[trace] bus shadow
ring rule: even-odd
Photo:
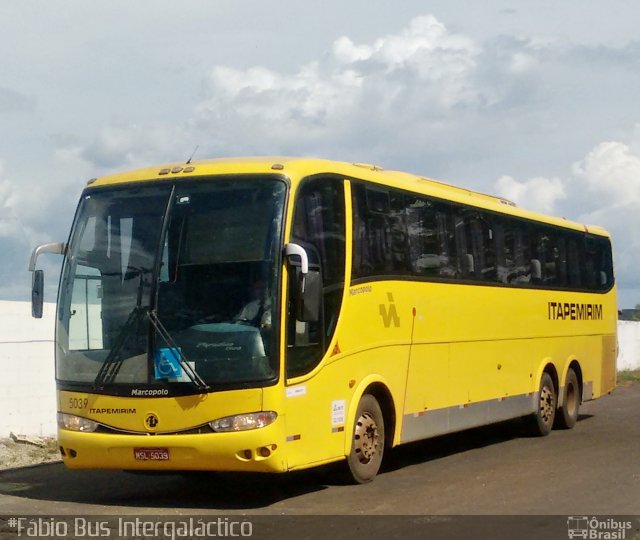
[[[239,510],[263,508],[283,500],[326,489],[328,485],[323,480],[323,469],[282,474],[236,473],[142,474],[135,474],[119,471],[80,471],[68,470],[61,464],[55,464],[0,472],[0,494],[32,500],[69,503],[69,509],[79,512],[75,504],[155,508]],[[65,504],[55,506],[61,513],[65,513]]]
[[[391,472],[412,465],[426,463],[456,454],[522,437],[525,433],[525,428],[520,421],[509,421],[493,425],[480,427],[410,443],[396,448],[387,454],[382,467],[382,472]]]
[[[456,454],[505,442],[510,440],[526,438],[535,438],[540,437],[531,433],[525,417],[489,425],[418,441],[400,446],[394,449],[386,455],[381,472],[391,472],[412,465],[426,463]],[[579,414],[578,422],[589,420],[594,415],[588,414]]]

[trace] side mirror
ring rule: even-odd
[[[35,270],[32,275],[32,317],[40,319],[43,315],[44,280],[44,270]]]
[[[43,312],[44,288],[44,274],[43,270],[35,270],[37,260],[40,254],[44,253],[65,254],[68,246],[64,243],[48,243],[37,246],[32,253],[29,264],[29,269],[32,273],[32,316],[35,318],[42,318]]]
[[[321,272],[314,270],[310,270],[306,276],[302,276],[300,286],[298,291],[297,312],[297,320],[305,322],[315,322],[319,320],[320,316],[320,311],[322,296],[322,285]]]

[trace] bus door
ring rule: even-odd
[[[330,177],[315,177],[302,182],[297,194],[290,241],[304,248],[309,260],[309,268],[319,270],[322,288],[322,295],[317,321],[300,320],[296,304],[297,268],[290,265],[286,335],[286,388],[285,405],[288,467],[294,467],[342,455],[344,450],[344,430],[335,430],[335,403],[345,399],[338,393],[347,390],[339,385],[334,374],[335,364],[319,368],[323,360],[335,347],[333,342],[344,294],[345,274],[345,198],[343,180]]]

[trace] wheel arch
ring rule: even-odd
[[[559,392],[559,382],[560,382],[557,369],[554,362],[552,358],[546,357],[540,364],[535,381],[536,381],[535,388],[536,393],[540,385],[540,382],[544,373],[548,373],[553,381],[557,395]]]
[[[575,357],[570,357],[564,372],[562,376],[562,388],[564,388],[568,374],[569,370],[572,369],[576,375],[580,392],[580,401],[582,404],[583,386],[583,375],[581,366],[579,360]],[[564,392],[562,392],[558,389],[559,396],[558,397],[558,406],[560,407],[564,405]]]
[[[377,400],[382,412],[385,426],[385,446],[390,448],[399,436],[396,432],[398,428],[396,406],[388,384],[382,377],[370,376],[361,381],[350,403],[345,426],[345,455],[349,455],[351,451],[352,435],[354,429],[355,417],[359,403],[363,395],[370,394]]]

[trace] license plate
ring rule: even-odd
[[[135,460],[142,461],[164,461],[169,460],[169,448],[134,448],[133,451]]]

